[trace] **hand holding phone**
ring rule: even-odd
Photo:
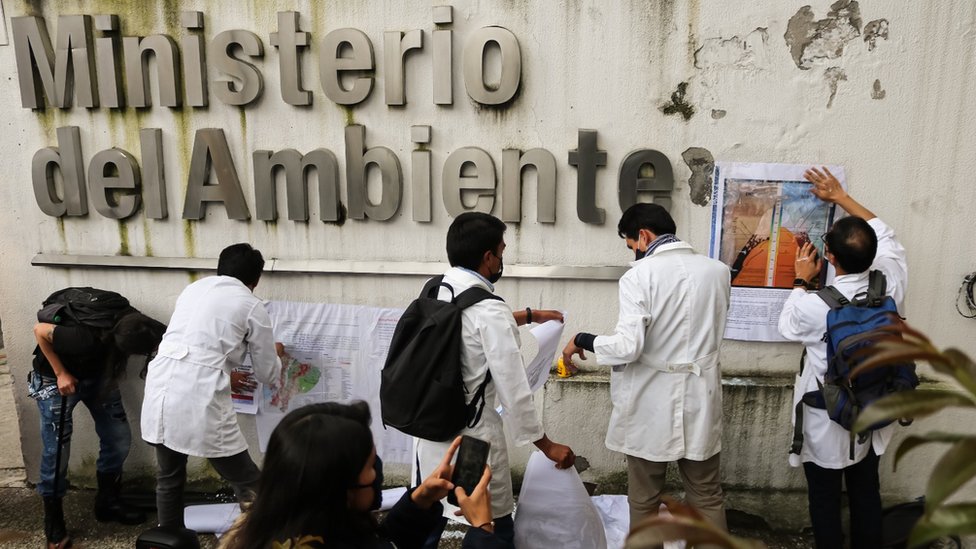
[[[476,438],[465,435],[461,441],[457,459],[454,466],[451,482],[456,487],[462,487],[466,494],[471,494],[482,478],[489,457],[490,443]],[[453,489],[448,495],[448,502],[456,506],[460,504]]]

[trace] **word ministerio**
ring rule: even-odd
[[[23,108],[37,109],[81,107],[92,108],[152,107],[149,71],[156,70],[159,106],[208,108],[210,92],[223,104],[242,107],[254,102],[263,92],[263,73],[251,61],[264,57],[264,45],[257,33],[238,29],[219,32],[204,46],[204,13],[187,10],[180,15],[185,32],[178,45],[171,35],[120,36],[118,15],[60,15],[54,48],[44,19],[34,16],[12,17],[12,32]],[[277,220],[276,172],[284,171],[287,218],[307,222],[309,185],[316,181],[322,222],[342,222],[346,218],[388,220],[399,211],[403,193],[403,173],[398,156],[386,146],[367,147],[364,125],[347,125],[343,134],[347,204],[340,202],[339,167],[335,153],[322,147],[302,154],[293,149],[252,152],[255,216],[264,221]],[[67,126],[56,129],[57,146],[37,150],[32,161],[32,183],[36,201],[42,212],[52,217],[88,215],[89,190],[93,207],[104,217],[123,220],[143,208],[150,219],[168,218],[161,129],[140,129],[141,168],[133,154],[117,147],[97,152],[89,162],[86,181],[79,127]],[[547,149],[503,149],[500,189],[492,157],[480,147],[462,147],[448,154],[442,169],[442,201],[451,216],[471,210],[490,212],[500,191],[502,220],[520,223],[523,174],[528,167],[537,172],[537,221],[550,224],[556,221],[556,159]],[[462,82],[469,98],[484,107],[505,108],[515,101],[521,81],[521,48],[514,34],[501,26],[484,26],[469,33],[460,60]],[[208,128],[195,131],[182,215],[182,219],[203,220],[209,202],[222,203],[229,219],[246,220],[251,216],[223,129]],[[319,80],[326,98],[340,105],[358,105],[370,95],[376,75],[372,40],[359,29],[343,28],[326,33],[318,49]],[[671,161],[659,150],[641,149],[629,153],[620,164],[617,197],[622,211],[638,201],[638,193],[649,193],[655,202],[669,207],[674,182]],[[278,30],[269,34],[269,43],[278,50],[281,99],[291,106],[311,105],[312,93],[302,87],[301,55],[311,45],[310,33],[300,30],[297,11],[277,12]],[[577,148],[569,151],[567,163],[577,169],[577,217],[585,223],[604,224],[605,210],[596,206],[597,168],[606,165],[606,152],[597,147],[597,131],[579,129]],[[453,105],[455,60],[452,6],[433,6],[434,29],[430,33],[434,105]],[[385,103],[389,106],[406,105],[405,60],[408,52],[424,50],[424,30],[384,31],[383,44]],[[416,222],[431,222],[431,126],[410,126],[410,140],[418,146],[410,154],[412,217]],[[370,169],[379,170],[380,199],[375,203],[366,195]],[[498,81],[486,81],[486,60],[493,55],[500,61]],[[210,79],[212,68],[220,74]]]

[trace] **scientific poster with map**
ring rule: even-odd
[[[732,272],[732,293],[725,338],[754,341],[783,341],[777,327],[779,315],[795,280],[794,262],[797,249],[807,242],[812,242],[822,254],[823,244],[821,238],[833,223],[834,207],[820,200],[810,192],[811,184],[802,177],[810,165],[717,162],[714,174],[712,228],[709,255],[729,265]],[[844,169],[839,166],[828,167],[846,189]],[[822,278],[833,278],[831,272],[822,274]]]
[[[381,422],[379,397],[380,375],[394,330],[403,310],[361,306],[286,302],[268,302],[268,310],[271,315],[276,339],[284,344],[286,352],[280,380],[276,388],[262,387],[257,396],[259,410],[256,419],[260,448],[265,452],[272,430],[288,412],[304,405],[329,401],[348,402],[354,400],[363,400],[369,403],[372,414],[372,430],[378,453],[386,463],[410,463],[413,439],[391,428],[384,429]]]

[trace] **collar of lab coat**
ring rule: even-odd
[[[684,250],[689,250],[693,251],[693,247],[689,243],[682,241],[675,242],[661,245],[650,255],[630,263],[631,266],[636,266],[639,262],[657,257],[662,254],[673,251]]]

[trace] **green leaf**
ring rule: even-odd
[[[926,490],[926,507],[931,508],[936,508],[950,496],[976,475],[976,439],[970,438],[957,442],[947,451],[933,468]]]
[[[904,346],[907,348],[889,350],[875,353],[869,358],[852,370],[849,376],[852,380],[863,373],[877,368],[891,365],[919,360],[924,360],[931,363],[937,361],[943,360],[941,355],[909,346]]]
[[[925,433],[926,434],[908,436],[900,443],[895,454],[894,463],[895,470],[897,470],[897,466],[903,456],[912,449],[925,444],[934,442],[939,443],[953,443],[965,440],[976,440],[976,435],[972,435],[953,433],[935,432]]]
[[[955,367],[954,377],[976,397],[976,364],[966,353],[954,348],[946,349],[943,354]]]
[[[860,432],[880,421],[891,421],[901,418],[917,418],[926,416],[947,407],[963,407],[976,408],[976,402],[965,395],[957,392],[945,390],[923,390],[921,391],[905,391],[891,394],[878,400],[866,407],[858,417],[852,429],[855,432]]]
[[[942,537],[952,535],[962,536],[976,534],[976,503],[959,503],[934,509],[919,520],[910,535],[908,542],[908,547],[921,547]]]

